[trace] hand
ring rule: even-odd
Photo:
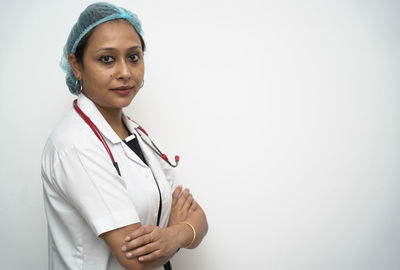
[[[179,234],[179,230],[177,230],[176,226],[173,228],[161,228],[154,225],[147,225],[141,227],[128,235],[125,239],[125,243],[122,247],[122,251],[126,253],[126,257],[129,259],[137,257],[140,262],[146,262],[155,260],[164,257],[169,257],[173,255],[178,249],[182,244],[180,242],[182,238]]]
[[[172,195],[172,203],[168,226],[167,228],[162,228],[152,225],[143,226],[131,233],[125,238],[125,242],[122,247],[122,251],[125,252],[127,258],[131,259],[137,257],[140,262],[145,262],[155,260],[164,257],[172,256],[177,250],[179,248],[185,245],[187,237],[188,231],[187,225],[180,224],[180,222],[185,221],[189,215],[197,209],[198,205],[190,193],[189,189],[184,189],[182,192],[182,186],[178,186],[174,191]],[[189,239],[191,236],[191,232],[189,229]]]
[[[179,222],[185,221],[190,214],[197,209],[197,204],[189,190],[190,189],[184,189],[182,193],[182,186],[178,186],[174,191],[172,195],[172,203],[168,226],[179,224]]]

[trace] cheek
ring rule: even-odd
[[[135,77],[139,79],[142,79],[144,75],[144,64],[142,64],[135,70],[134,74],[136,75]]]
[[[102,84],[110,81],[114,76],[112,72],[113,71],[108,71],[103,69],[95,68],[91,69],[89,75],[90,77],[92,82],[98,84]]]
[[[84,75],[84,83],[85,87],[89,90],[91,89],[95,89],[108,88],[108,86],[114,77],[109,71],[107,72],[95,69],[91,69],[93,70],[86,70],[85,74]]]

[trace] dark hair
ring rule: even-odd
[[[76,48],[75,54],[76,60],[77,58],[78,63],[83,65],[83,55],[85,50],[87,46],[88,41],[93,32],[94,28],[91,30],[81,39]],[[141,44],[142,50],[144,52],[146,48],[146,46],[143,37],[138,33],[137,33],[139,36]],[[136,32],[136,29],[135,30]]]

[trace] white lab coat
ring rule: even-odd
[[[42,155],[42,175],[44,194],[44,201],[48,224],[49,269],[61,270],[65,269],[106,270],[123,269],[111,253],[108,247],[99,235],[105,232],[131,224],[139,222],[143,225],[150,224],[156,224],[159,204],[159,195],[153,176],[157,179],[162,195],[162,213],[160,223],[161,228],[167,226],[171,205],[171,194],[174,187],[172,176],[167,171],[166,164],[137,136],[144,155],[149,167],[121,140],[105,120],[92,101],[82,94],[78,97],[78,105],[84,113],[88,116],[101,132],[119,166],[121,178],[117,173],[103,145],[90,128],[73,109],[63,118],[49,137]],[[135,124],[124,116],[125,123],[130,132],[137,135]]]

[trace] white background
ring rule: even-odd
[[[400,195],[400,90],[400,1],[280,1],[250,0],[232,1],[137,0],[113,2],[137,13],[142,20],[147,44],[145,86],[126,112],[142,124],[172,157],[176,152],[182,156],[179,173],[208,214],[209,232],[199,249],[179,252],[173,261],[175,269],[228,269],[383,270],[400,269]],[[0,269],[47,269],[47,231],[42,199],[40,171],[40,155],[46,139],[58,120],[70,109],[74,97],[68,91],[58,64],[68,33],[79,14],[91,1],[1,1],[0,36],[0,144]]]

